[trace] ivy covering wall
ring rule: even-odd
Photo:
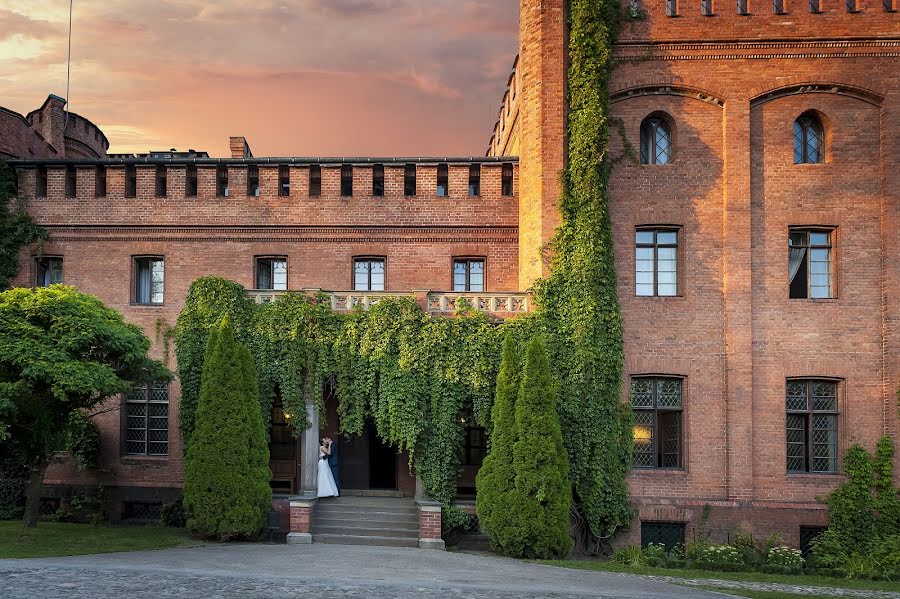
[[[286,294],[269,305],[257,306],[245,297],[243,287],[224,279],[210,278],[194,282],[176,328],[176,352],[182,387],[180,422],[186,439],[192,434],[207,332],[228,314],[239,340],[252,350],[259,372],[261,408],[267,423],[276,390],[280,390],[285,409],[294,416],[295,433],[305,428],[305,400],[316,402],[322,413],[325,382],[333,382],[342,434],[359,434],[370,418],[381,438],[408,452],[428,495],[448,508],[455,493],[467,414],[473,414],[477,424],[489,428],[493,388],[499,364],[501,339],[508,330],[521,344],[538,333],[546,340],[553,381],[560,391],[558,408],[574,491],[574,506],[582,549],[609,537],[631,521],[626,482],[632,448],[631,415],[620,399],[623,358],[621,316],[617,297],[610,215],[607,206],[607,187],[612,161],[608,155],[609,122],[607,86],[620,9],[617,0],[569,0],[567,163],[562,179],[561,225],[549,246],[552,274],[535,284],[536,312],[495,326],[481,313],[463,311],[454,318],[430,318],[412,299],[384,299],[369,310],[340,315],[330,312],[327,303],[298,294]],[[445,523],[456,523],[460,513],[445,510]]]

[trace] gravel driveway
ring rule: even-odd
[[[331,545],[323,544],[295,545],[232,544],[152,551],[24,560],[0,560],[0,596],[5,599],[114,597],[123,599],[148,598],[287,598],[296,597],[396,599],[419,598],[544,598],[593,597],[646,599],[715,598],[721,595],[632,575],[563,569],[490,556],[412,549]]]

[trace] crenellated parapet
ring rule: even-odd
[[[519,143],[518,130],[520,77],[518,71],[519,56],[516,56],[513,64],[512,71],[509,76],[506,89],[503,95],[497,119],[488,146],[486,156],[519,156]]]
[[[18,195],[39,222],[94,224],[105,222],[134,222],[136,212],[143,215],[142,221],[157,224],[199,224],[296,223],[412,225],[452,225],[515,224],[518,201],[518,166],[516,158],[255,158],[237,159],[145,157],[96,160],[11,160],[19,175]]]

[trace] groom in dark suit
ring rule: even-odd
[[[339,467],[339,449],[337,440],[328,437],[327,439],[330,444],[330,456],[327,458],[328,464],[332,472],[336,487],[340,490]]]

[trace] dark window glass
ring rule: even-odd
[[[636,377],[631,380],[631,401],[634,417],[634,446],[633,467],[638,468],[681,468],[682,464],[681,440],[682,436],[682,411],[683,407],[682,394],[683,382],[681,378],[667,377]]]
[[[165,197],[167,194],[167,168],[163,165],[157,165],[155,175],[155,195],[158,197]]]
[[[670,128],[665,119],[658,117],[648,117],[641,123],[640,138],[640,164],[667,164],[671,162],[672,155],[671,134]]]
[[[290,194],[290,169],[288,165],[279,165],[279,195],[283,197],[288,197]]]
[[[713,0],[701,0],[701,15],[706,16],[714,16]]]
[[[805,298],[822,299],[833,298],[832,282],[831,237],[830,231],[792,229],[789,234],[789,297],[795,299]]]
[[[890,12],[896,12],[896,0],[883,0],[883,7],[885,11]]]
[[[436,195],[439,197],[444,197],[449,195],[449,168],[447,164],[439,164],[437,167],[437,178]]]
[[[65,171],[65,195],[68,197],[75,197],[77,193],[77,173],[76,168],[72,165],[67,165]]]
[[[168,442],[169,422],[169,387],[167,382],[158,382],[138,387],[125,396],[125,453],[131,455],[147,455],[166,456],[169,452]]]
[[[846,0],[846,8],[847,12],[853,13],[858,12],[859,8],[859,0]]]
[[[815,114],[807,113],[797,119],[794,123],[794,160],[796,164],[824,163],[824,130],[820,120]]]
[[[47,197],[48,179],[47,170],[45,166],[38,166],[36,170],[36,197]]]
[[[134,259],[134,291],[134,303],[141,304],[162,304],[164,297],[164,260],[160,257],[142,257]]]
[[[95,195],[98,197],[105,197],[107,194],[107,190],[106,167],[102,166],[97,166],[95,169]]]
[[[385,288],[385,261],[381,258],[359,258],[354,260],[354,290],[373,291],[383,291]]]
[[[132,165],[125,165],[125,187],[124,191],[125,197],[132,198],[136,197],[137,174],[135,165],[131,164]]]
[[[773,0],[773,12],[780,15],[785,14],[785,9],[784,0]]]
[[[787,468],[788,472],[837,473],[837,428],[838,408],[837,383],[833,381],[809,379],[811,380],[787,380],[786,400],[787,416],[786,420]]]
[[[737,0],[737,13],[740,15],[748,15],[749,13],[748,4],[748,0]]]
[[[821,0],[809,0],[809,11],[812,13],[821,13]]]
[[[404,196],[415,196],[417,191],[416,186],[416,164],[406,164],[404,168]]]
[[[187,197],[194,197],[198,195],[198,173],[196,165],[187,165],[186,169],[185,192]]]
[[[670,17],[674,17],[678,15],[678,11],[677,0],[666,0],[665,7],[666,16]]]
[[[36,271],[35,287],[46,287],[53,284],[58,284],[63,282],[63,259],[60,257],[40,257],[35,259]]]
[[[256,262],[256,288],[262,290],[287,290],[287,273],[286,269],[287,259],[283,257],[275,258],[258,258]]]
[[[513,165],[508,163],[503,163],[501,170],[501,193],[505,196],[510,196],[514,194],[513,183],[513,176],[514,172]]]
[[[819,535],[827,530],[827,527],[819,526],[800,526],[800,549],[802,554],[805,559],[809,559],[812,548],[812,543]]]
[[[258,166],[248,166],[247,173],[247,195],[250,196],[257,197],[260,195],[259,174],[259,170]]]
[[[216,192],[218,197],[229,197],[228,176],[228,170],[226,166],[218,164],[216,172]]]
[[[311,165],[309,168],[309,197],[321,197],[321,167],[318,165]]]
[[[484,259],[455,259],[453,265],[453,291],[461,291],[484,292]]]
[[[469,168],[469,180],[468,184],[469,192],[469,196],[480,196],[480,188],[481,166],[480,164],[471,164]]]
[[[381,164],[375,164],[373,167],[373,174],[372,195],[378,197],[385,196],[384,166]]]
[[[678,546],[683,546],[685,541],[685,523],[655,522],[647,522],[641,521],[641,547],[646,548],[651,544],[659,544],[664,546],[667,552]]]
[[[465,466],[481,466],[487,451],[486,432],[484,428],[476,426],[472,423],[467,425],[465,429],[465,439],[461,464]],[[468,422],[474,419],[467,419]]]
[[[348,164],[343,164],[341,167],[341,196],[346,197],[351,197],[353,194],[353,172],[352,165]]]
[[[674,296],[678,294],[677,283],[678,257],[678,231],[671,229],[645,229],[636,231],[635,280],[635,293],[639,296]]]

